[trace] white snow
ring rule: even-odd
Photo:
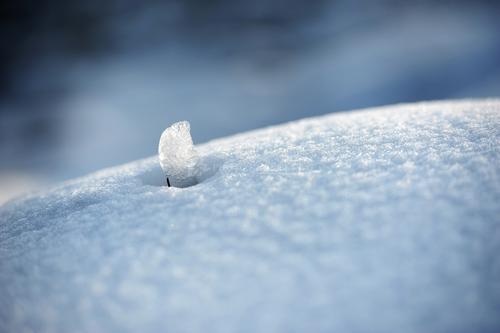
[[[204,170],[198,184],[184,188],[167,188],[157,156],[90,175],[1,206],[0,213],[0,331],[85,332],[500,332],[500,100],[438,102],[392,106],[312,118],[218,140],[196,147]]]
[[[160,165],[169,181],[168,184],[177,187],[185,187],[197,184],[198,156],[194,147],[190,132],[190,124],[186,121],[181,121],[173,124],[164,131],[161,136],[158,149]]]

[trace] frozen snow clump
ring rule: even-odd
[[[186,187],[194,185],[198,182],[196,175],[198,162],[199,158],[194,147],[190,131],[190,125],[188,121],[182,121],[173,124],[164,131],[161,136],[158,149],[159,155],[160,165],[169,181],[171,186],[180,187]]]

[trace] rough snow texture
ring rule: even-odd
[[[500,100],[484,101],[445,102],[394,106],[308,119],[211,142],[198,148],[206,177],[197,185],[181,189],[158,186],[165,182],[156,157],[103,171],[3,206],[0,211],[0,331],[122,332],[500,332]]]
[[[198,182],[196,177],[198,160],[198,156],[194,147],[190,132],[190,123],[185,121],[175,123],[166,129],[161,136],[158,149],[160,165],[169,181],[172,186],[179,187],[185,187],[194,185]]]

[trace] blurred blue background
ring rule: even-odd
[[[387,0],[383,1],[231,0],[152,0],[134,1],[60,0],[44,1],[12,0],[1,3],[0,135],[0,203],[19,190],[82,175],[95,170],[156,154],[159,137],[165,127],[178,120],[190,120],[195,143],[244,131],[306,117],[370,106],[435,99],[500,96],[500,1],[419,1]]]

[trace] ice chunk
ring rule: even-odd
[[[191,186],[197,183],[196,171],[199,158],[194,147],[190,131],[190,125],[188,121],[182,121],[173,124],[164,131],[161,136],[158,149],[160,165],[169,181],[171,186],[180,187],[184,187]]]

